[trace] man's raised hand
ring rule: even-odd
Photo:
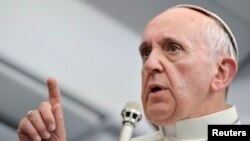
[[[20,121],[17,131],[18,133],[19,141],[42,141],[40,140],[47,141],[66,141],[66,134],[64,120],[63,113],[61,96],[59,88],[55,79],[51,77],[47,79],[47,84],[49,96],[49,100],[41,102],[39,108],[35,110],[33,110],[25,117]]]

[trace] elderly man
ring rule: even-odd
[[[240,122],[235,107],[226,103],[226,95],[229,84],[233,79],[237,71],[237,48],[235,40],[231,32],[225,23],[216,15],[200,7],[189,5],[180,5],[171,8],[156,17],[149,23],[145,29],[140,47],[140,51],[143,62],[142,75],[142,101],[145,114],[149,121],[155,125],[159,126],[160,131],[156,133],[136,138],[132,141],[147,141],[170,140],[188,140],[203,141],[207,139],[207,128],[208,124],[236,124]]]
[[[145,115],[150,122],[159,127],[159,131],[151,134],[133,138],[132,141],[167,141],[171,140],[180,141],[203,141],[207,139],[207,124],[237,124],[240,122],[235,107],[226,103],[226,96],[228,87],[235,76],[237,72],[237,46],[233,35],[225,23],[216,15],[200,7],[189,5],[180,5],[171,8],[165,11],[156,17],[149,23],[145,29],[140,47],[140,51],[143,62],[142,75],[142,102]],[[48,139],[51,141],[65,141],[66,137],[59,89],[54,79],[48,78],[49,100],[41,103],[39,109],[33,111],[21,120],[18,129],[19,140],[24,141]]]

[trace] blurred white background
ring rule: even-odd
[[[58,81],[63,94],[67,131],[68,129],[68,139],[71,141],[117,140],[121,128],[120,113],[125,103],[131,100],[140,102],[140,96],[141,78],[140,74],[141,64],[138,48],[143,30],[149,20],[167,8],[176,4],[189,3],[202,6],[215,12],[225,20],[231,28],[237,39],[240,53],[239,70],[239,74],[232,85],[228,99],[229,103],[236,105],[238,109],[242,123],[246,124],[250,124],[249,99],[248,95],[250,83],[250,49],[248,45],[250,30],[250,17],[248,17],[250,1],[246,0],[236,1],[232,0],[182,1],[161,0],[149,1],[139,0],[135,1],[131,0],[124,1],[108,0],[104,1],[96,0],[0,0],[0,112],[1,116],[0,133],[0,138],[4,140],[18,140],[15,131],[19,121],[25,115],[28,110],[36,108],[41,101],[47,99],[47,91],[45,85],[46,80],[48,76],[54,76]],[[144,118],[143,122],[136,128],[135,135],[143,134],[154,131],[153,127]]]

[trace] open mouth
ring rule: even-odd
[[[152,90],[149,92],[153,93],[156,93],[162,90],[162,88],[158,87],[154,87],[150,89]]]

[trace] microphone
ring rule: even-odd
[[[141,107],[137,102],[131,101],[126,103],[124,108],[121,112],[122,122],[122,127],[123,125],[120,135],[120,140],[118,141],[130,141],[130,137],[131,139],[133,129],[136,127],[137,123],[138,123],[142,120]]]

